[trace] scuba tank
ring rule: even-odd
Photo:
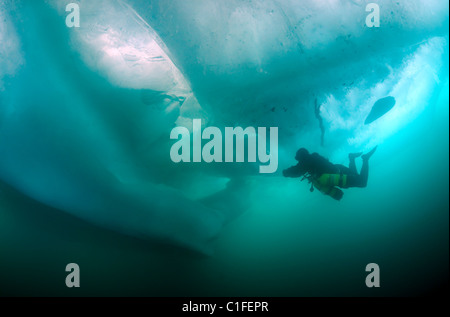
[[[314,191],[314,187],[324,194],[329,196],[336,200],[341,200],[344,194],[343,191],[336,187],[337,186],[341,187],[346,188],[347,182],[347,175],[341,174],[323,174],[319,177],[316,177],[308,173],[307,172],[301,180],[307,179],[311,185],[310,191],[312,192]]]
[[[319,183],[323,186],[337,186],[343,188],[348,188],[347,183],[347,175],[345,174],[322,174],[318,179],[317,177],[317,182]]]

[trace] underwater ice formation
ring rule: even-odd
[[[39,201],[92,222],[131,235],[163,241],[210,253],[210,243],[246,197],[242,189],[239,197],[216,194],[227,191],[226,181],[256,173],[254,164],[234,166],[200,164],[194,167],[178,166],[170,162],[170,131],[175,125],[192,126],[192,119],[197,118],[216,126],[279,126],[280,166],[289,160],[299,145],[317,146],[310,134],[318,133],[311,104],[315,95],[324,101],[319,107],[327,132],[327,150],[330,157],[353,148],[363,150],[381,142],[419,115],[445,80],[442,71],[447,55],[448,3],[444,1],[398,1],[381,4],[382,23],[379,29],[365,28],[365,2],[271,0],[251,1],[178,0],[158,1],[80,0],[81,28],[68,29],[65,25],[65,0],[25,1],[2,1],[0,6],[0,179]],[[364,118],[377,100],[388,95],[396,98],[396,106],[386,115],[365,127]],[[207,204],[209,194],[227,201]]]

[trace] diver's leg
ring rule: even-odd
[[[368,180],[369,168],[368,162],[370,158],[374,153],[376,151],[377,147],[374,147],[371,151],[366,154],[362,155],[363,164],[361,170],[360,175],[359,179],[360,178],[359,182],[360,182],[358,187],[366,187],[367,185]]]
[[[363,157],[363,162],[359,177],[359,186],[357,187],[367,187],[369,168],[368,163],[368,159],[366,158],[364,159]]]
[[[356,187],[362,188],[366,187],[368,178],[368,165],[367,161],[363,161],[363,165],[360,174],[351,174],[347,175],[346,186],[343,188],[347,188]]]
[[[374,153],[377,147],[376,147],[366,154],[362,155],[362,158],[363,162],[360,174],[350,175],[348,175],[347,180],[347,186],[350,187],[358,187],[363,188],[367,186],[369,170],[369,167],[368,162],[370,158]]]
[[[355,159],[363,154],[361,153],[363,152],[359,152],[357,153],[350,153],[349,156],[349,168],[353,174],[358,174],[356,167]]]

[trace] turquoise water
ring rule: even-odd
[[[295,5],[289,1],[80,1],[81,27],[72,29],[65,26],[67,1],[1,1],[0,7],[0,295],[29,296],[404,296],[428,293],[448,282],[449,226],[448,3],[437,1],[401,1],[381,5],[382,21],[380,29],[369,29],[364,24],[366,13],[361,2],[303,2]],[[202,118],[207,126],[279,127],[279,168],[275,174],[259,174],[256,164],[195,163],[175,164],[170,159],[170,130],[177,125],[187,125],[195,118]],[[322,154],[335,163],[347,164],[347,152],[366,151],[378,144],[378,148],[370,161],[368,188],[347,189],[340,203],[316,191],[310,193],[308,183],[282,177],[281,170],[295,164],[295,152],[300,146]],[[363,124],[375,101],[390,95],[396,98],[395,108],[369,125]],[[81,288],[67,289],[65,265],[77,262],[81,272]],[[381,269],[381,288],[366,288],[366,264],[377,263]],[[314,115],[314,102],[317,98],[324,123],[326,140],[321,147],[319,124]]]

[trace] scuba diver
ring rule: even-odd
[[[339,164],[334,164],[325,158],[316,153],[310,154],[305,148],[301,148],[297,151],[295,159],[300,163],[287,169],[283,170],[283,176],[294,178],[303,177],[302,181],[306,179],[311,183],[311,193],[316,188],[324,194],[329,196],[337,200],[341,200],[344,193],[337,187],[344,188],[356,187],[363,188],[367,186],[369,168],[368,161],[378,147],[374,147],[369,153],[363,155],[362,153],[349,153],[349,167]],[[355,159],[361,156],[363,163],[359,175],[356,169]]]

